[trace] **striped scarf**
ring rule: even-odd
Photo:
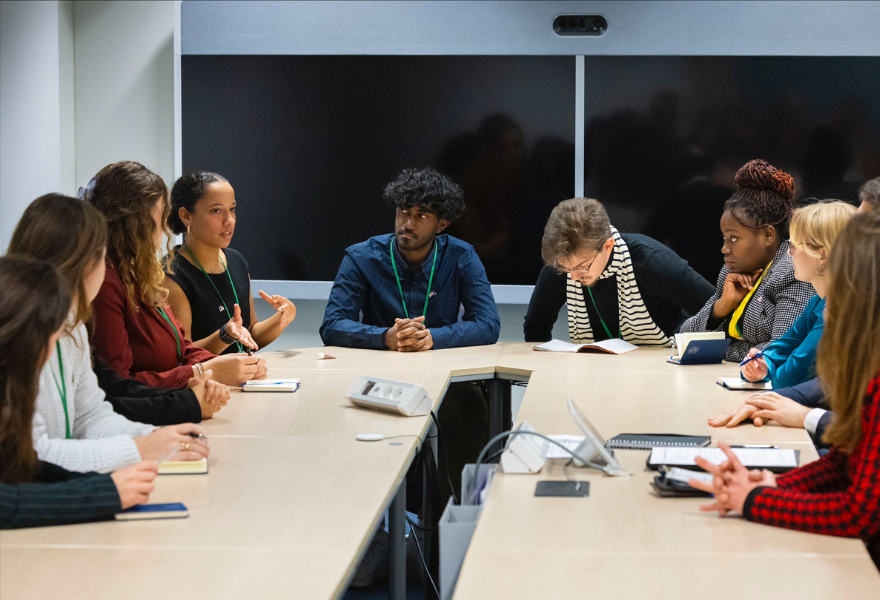
[[[616,275],[619,312],[620,336],[626,341],[636,345],[670,347],[673,341],[654,322],[644,304],[637,285],[628,248],[616,228],[611,227],[612,235],[615,244],[609,263],[598,279],[604,279]],[[593,332],[588,314],[582,285],[572,279],[569,272],[567,279],[567,295],[569,330],[570,339],[575,343],[590,343],[594,341]]]

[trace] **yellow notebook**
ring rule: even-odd
[[[208,474],[208,468],[207,457],[200,460],[194,461],[164,461],[159,464],[158,475],[189,474]]]

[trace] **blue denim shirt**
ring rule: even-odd
[[[404,310],[391,262],[390,251],[393,234],[384,234],[347,248],[329,298],[320,332],[325,345],[374,349],[385,349],[382,338],[385,331],[393,325],[395,318],[405,318]],[[434,349],[491,344],[497,342],[500,331],[500,320],[485,270],[472,245],[447,235],[440,235],[435,238],[437,260],[425,322],[432,335]],[[422,315],[434,256],[433,250],[422,265],[410,269],[395,252],[395,261],[405,302],[411,318]]]

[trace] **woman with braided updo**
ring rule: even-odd
[[[682,324],[681,332],[723,331],[733,340],[727,351],[725,359],[740,362],[753,347],[763,350],[769,343],[783,335],[801,314],[815,292],[810,284],[796,279],[788,250],[788,228],[793,210],[794,182],[791,176],[762,160],[754,160],[741,167],[735,177],[738,188],[725,204],[720,226],[723,236],[722,252],[725,264],[718,278],[715,294],[697,314]]]

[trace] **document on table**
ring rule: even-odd
[[[621,339],[613,338],[589,344],[575,344],[555,339],[540,345],[532,347],[536,351],[575,353],[595,350],[617,355],[624,354],[638,349],[638,347]]]
[[[584,440],[584,436],[568,435],[548,435],[549,438],[561,444],[566,448],[572,451]],[[573,457],[568,453],[555,444],[549,444],[549,449],[546,458],[563,458],[568,459]]]
[[[650,457],[650,465],[696,465],[695,458],[699,456],[714,464],[720,464],[728,459],[720,448],[666,447],[654,447]],[[799,465],[795,451],[790,449],[742,448],[732,448],[733,452],[746,467],[753,468],[795,468]]]

